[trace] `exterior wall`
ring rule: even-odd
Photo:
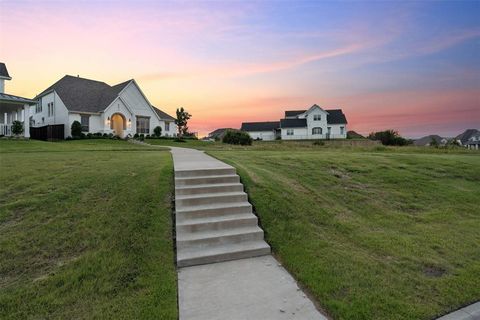
[[[129,109],[133,112],[135,116],[142,116],[150,117],[150,134],[153,134],[153,129],[159,125],[162,129],[162,136],[176,136],[177,128],[174,121],[167,121],[170,123],[168,132],[166,129],[165,120],[159,119],[156,113],[145,98],[135,83],[133,81],[121,92],[120,96],[121,100],[125,102]],[[132,131],[134,135],[136,132],[136,118],[134,117],[132,120]]]
[[[306,115],[307,125],[307,130],[306,137],[302,137],[301,139],[325,139],[325,135],[327,131],[327,112],[317,107],[312,110]],[[322,128],[322,134],[317,134],[313,135],[312,133],[312,129],[318,127]],[[320,120],[314,120],[314,115],[318,115],[322,116]]]
[[[331,124],[327,126],[330,127],[330,134],[329,138],[332,139],[346,139],[347,135],[347,125],[345,124]],[[343,134],[341,132],[341,127],[344,127]]]
[[[275,140],[275,133],[272,129],[271,131],[247,131],[252,138],[252,139],[256,140],[258,139],[262,140],[267,141]]]
[[[308,139],[307,130],[306,128],[282,128],[281,131],[281,139],[284,140],[295,140]],[[294,133],[293,135],[287,135],[287,129],[293,129]]]
[[[27,119],[31,116],[32,121],[31,124],[32,127],[39,127],[47,125],[58,124],[64,124],[65,128],[65,137],[70,136],[70,130],[69,115],[68,111],[63,102],[60,98],[56,92],[50,92],[40,98],[38,103],[42,106],[42,111],[37,113],[36,110],[36,106],[30,107],[30,115],[26,117]],[[48,113],[48,104],[53,102],[53,115],[49,116]]]

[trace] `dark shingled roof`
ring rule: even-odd
[[[69,111],[90,112],[100,112],[105,110],[113,101],[127,84],[128,84],[133,80],[129,80],[114,86],[111,86],[103,82],[67,75],[58,81],[38,95],[33,99],[37,99],[44,94],[54,90],[59,96]]]
[[[242,123],[241,128],[242,131],[271,131],[276,129],[279,128],[280,124],[277,120],[273,122],[246,122]]]
[[[414,145],[419,146],[426,146],[431,144],[433,138],[439,145],[442,144],[442,139],[445,139],[437,135],[429,135],[415,140],[414,143]]]
[[[6,67],[5,63],[1,62],[0,63],[0,77],[2,77],[6,78],[11,79],[11,78]]]
[[[280,127],[283,128],[302,128],[307,127],[307,123],[306,119],[281,119],[280,122]]]
[[[168,120],[175,121],[175,118],[174,118],[166,113],[162,111],[156,107],[152,105],[153,108],[156,113],[160,119],[164,120]]]
[[[27,98],[22,97],[8,94],[4,93],[0,93],[0,103],[5,104],[27,104],[32,105],[36,104],[36,101],[31,100]]]
[[[328,112],[327,119],[327,123],[330,124],[347,124],[347,122],[346,118],[341,109],[332,109],[330,110],[326,110],[324,111]]]
[[[470,137],[479,132],[477,129],[468,129],[461,134],[456,137],[455,136],[455,140],[460,140],[462,144],[465,144],[468,140]]]
[[[305,110],[292,110],[288,111],[285,111],[285,118],[290,117],[294,117],[307,111]]]
[[[330,124],[347,124],[347,122],[346,118],[341,109],[329,109],[331,110],[326,110],[324,111],[328,112],[327,119],[327,123]],[[307,111],[308,110],[291,110],[289,111],[285,111],[285,118],[290,117],[295,117]]]

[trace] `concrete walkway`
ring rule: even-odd
[[[453,312],[443,316],[437,319],[438,320],[479,320],[480,318],[480,302],[476,302],[476,303],[470,305]]]
[[[177,262],[178,270],[179,320],[202,319],[317,319],[326,320],[324,316],[317,311],[314,305],[298,287],[295,281],[289,274],[270,254],[270,247],[263,241],[263,230],[258,227],[258,222],[234,168],[197,150],[182,148],[171,148],[175,170],[175,187]]]

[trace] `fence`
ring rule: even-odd
[[[30,137],[31,139],[42,140],[54,141],[55,140],[63,140],[64,138],[64,126],[63,124],[59,124],[57,125],[50,125],[39,127],[30,127]]]

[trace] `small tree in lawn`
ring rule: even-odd
[[[430,146],[433,147],[438,148],[439,146],[439,144],[437,140],[433,137],[432,137],[430,142]]]
[[[79,138],[81,136],[82,132],[82,127],[80,122],[78,121],[74,121],[71,126],[71,133],[72,137],[77,138]]]
[[[24,130],[23,126],[21,122],[17,120],[13,121],[11,130],[14,135],[20,135],[22,134]]]
[[[153,131],[154,131],[154,136],[159,137],[160,137],[162,132],[162,128],[160,126],[156,126],[158,127],[155,127]]]
[[[188,121],[191,117],[191,113],[190,115],[182,106],[181,108],[177,108],[176,113],[176,118],[175,123],[177,126],[178,132],[178,136],[181,138],[184,134],[188,133],[188,128],[187,123],[188,125]]]

